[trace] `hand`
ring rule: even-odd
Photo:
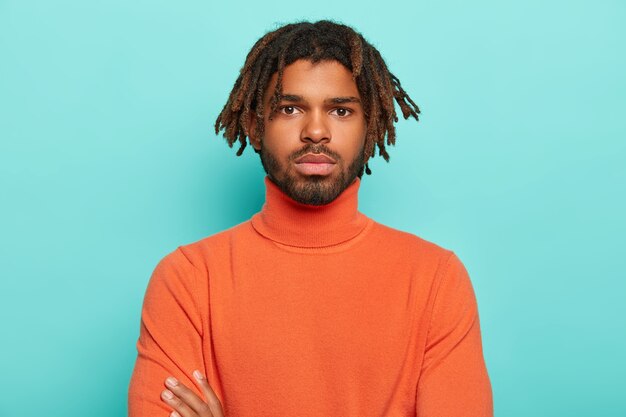
[[[208,382],[198,370],[194,370],[193,374],[201,390],[206,398],[206,402],[200,398],[190,389],[171,376],[165,380],[165,384],[170,390],[164,390],[161,394],[161,399],[175,410],[170,414],[173,417],[224,417],[222,407],[218,398],[210,386]]]

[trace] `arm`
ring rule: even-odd
[[[128,417],[149,417],[168,416],[172,409],[161,400],[161,392],[166,388],[164,382],[167,377],[172,375],[200,396],[199,391],[192,381],[190,373],[196,368],[205,372],[202,351],[202,313],[197,301],[198,291],[198,271],[178,248],[164,257],[154,269],[145,294],[142,310],[139,339],[136,346],[138,354],[130,382],[128,394]]]
[[[426,345],[426,349],[417,391],[417,417],[432,417],[436,416],[457,417],[465,416],[480,417],[493,417],[493,405],[491,385],[483,356],[477,304],[471,281],[465,268],[457,256],[452,253],[444,264],[434,302]]]

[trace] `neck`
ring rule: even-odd
[[[353,238],[363,230],[367,224],[367,217],[358,210],[358,192],[360,185],[360,178],[356,178],[336,199],[327,204],[318,206],[300,203],[287,196],[267,175],[264,179],[266,190],[266,200],[260,212],[254,215],[251,220],[253,226],[257,232],[269,239],[286,245],[302,247],[322,247],[334,245],[344,242]]]

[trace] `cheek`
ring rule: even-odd
[[[265,124],[264,141],[264,146],[275,155],[282,158],[286,158],[289,154],[303,146],[300,140],[300,126],[296,123],[291,123],[271,122]]]
[[[287,133],[280,130],[282,129],[270,128],[266,128],[263,139],[263,147],[267,153],[271,153],[274,158],[278,159],[281,164],[289,155],[289,149],[288,144],[286,138]]]
[[[294,136],[296,131],[295,124],[282,123],[278,122],[270,122],[265,124],[265,136],[269,138],[273,142],[278,142],[281,138],[284,139]]]
[[[366,126],[363,124],[356,124],[352,125],[343,125],[338,127],[334,135],[337,139],[335,141],[335,145],[348,154],[355,155],[362,150],[365,143],[366,133]]]

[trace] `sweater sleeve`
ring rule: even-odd
[[[170,374],[203,398],[190,376],[195,368],[205,372],[203,367],[202,342],[202,318],[197,301],[197,284],[198,270],[192,265],[179,248],[162,258],[155,268],[149,281],[143,302],[139,336],[136,346],[138,354],[130,381],[128,393],[128,417],[168,417],[172,409],[161,398],[161,393],[166,387],[163,382]]]
[[[492,389],[483,355],[479,319],[476,298],[468,273],[458,257],[452,252],[444,264],[434,302],[422,368],[417,390],[416,413],[417,417],[435,417],[439,416],[454,417],[468,416],[477,417],[493,417]]]

